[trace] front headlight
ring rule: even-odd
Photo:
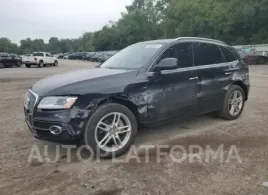
[[[77,99],[77,97],[70,97],[54,96],[55,97],[51,96],[53,97],[46,97],[42,99],[38,106],[38,108],[43,109],[70,109],[73,104],[74,104]]]

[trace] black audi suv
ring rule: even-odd
[[[119,156],[127,152],[134,140],[138,128],[144,125],[166,121],[172,119],[180,120],[206,113],[214,112],[224,119],[233,120],[239,117],[242,112],[249,93],[249,73],[247,65],[242,62],[237,52],[231,47],[220,41],[202,38],[181,37],[176,39],[158,40],[137,43],[127,47],[110,58],[97,68],[79,70],[49,77],[41,80],[32,86],[25,96],[24,109],[27,124],[34,135],[41,139],[61,141],[76,139],[91,147],[94,152],[99,151],[107,157]]]

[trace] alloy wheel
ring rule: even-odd
[[[243,101],[243,96],[241,92],[242,91],[236,90],[234,91],[233,91],[229,98],[228,105],[228,109],[229,113],[233,116],[237,116],[241,111],[243,107],[244,99]]]
[[[101,119],[98,123],[95,129],[95,140],[97,144],[100,149],[106,152],[115,152],[119,150],[125,146],[128,142],[131,136],[131,123],[129,119],[125,114],[117,112],[113,112],[108,114],[101,118]]]

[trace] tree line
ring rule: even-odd
[[[172,38],[183,36],[197,36],[222,40],[231,45],[268,43],[268,0],[208,0],[134,0],[132,4],[126,7],[126,11],[119,20],[115,22],[111,21],[100,30],[95,32],[86,32],[80,37],[76,39],[64,39],[55,37],[51,37],[46,44],[43,39],[32,39],[28,38],[20,41],[20,46],[13,43],[7,38],[0,38],[0,52],[5,52],[25,54],[35,51],[47,51],[53,53],[59,53],[83,51],[94,51],[117,50],[121,49],[129,45],[140,41],[157,39]]]

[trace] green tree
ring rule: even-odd
[[[84,32],[81,37],[74,39],[62,39],[55,37],[51,37],[46,45],[42,39],[29,39],[21,40],[20,48],[5,37],[0,39],[0,51],[13,52],[30,53],[36,51],[48,51],[52,53],[60,53],[82,51],[93,51],[116,50],[120,49],[136,42],[154,39],[167,38],[173,38],[183,36],[197,36],[218,39],[226,42],[232,45],[241,44],[253,44],[268,43],[268,0],[244,0],[241,4],[241,0],[134,0],[132,4],[126,6],[126,13],[122,13],[121,18],[115,22],[111,21],[100,30],[95,32]]]
[[[16,53],[20,52],[19,51],[19,49],[16,44],[12,43],[11,42],[8,38],[1,37],[0,40],[0,52]]]

